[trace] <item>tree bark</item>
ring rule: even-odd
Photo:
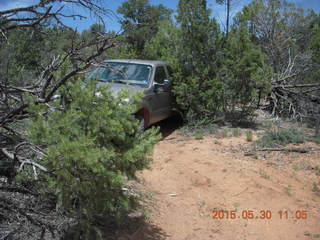
[[[231,0],[227,0],[227,13],[226,28],[226,35],[228,35],[229,31],[229,26],[230,14]]]

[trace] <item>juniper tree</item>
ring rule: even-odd
[[[216,77],[216,70],[219,60],[217,56],[219,49],[219,43],[221,36],[219,28],[215,20],[210,18],[210,11],[205,0],[179,0],[177,20],[181,29],[181,38],[179,61],[182,67],[182,74],[176,79],[176,83],[174,91],[177,97],[177,101],[181,106],[184,111],[190,115],[195,114],[200,118],[208,116],[214,117],[221,106],[221,83]]]
[[[219,71],[219,75],[224,83],[224,99],[225,109],[233,115],[233,120],[239,121],[246,120],[252,116],[253,112],[259,104],[259,102],[268,92],[269,80],[271,76],[271,69],[266,63],[265,55],[260,48],[252,42],[246,26],[242,25],[238,28],[235,28],[230,32],[225,45],[225,52],[224,61]]]
[[[118,13],[123,14],[124,20],[120,21],[127,41],[130,46],[137,54],[140,58],[144,57],[143,52],[145,43],[149,40],[157,33],[160,21],[170,18],[170,15],[172,11],[161,4],[157,5],[151,5],[148,0],[127,0],[117,9]]]

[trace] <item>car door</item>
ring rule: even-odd
[[[168,74],[167,74],[165,66],[157,66],[155,69],[154,78],[153,89],[154,93],[153,97],[154,107],[155,108],[153,114],[154,116],[152,117],[155,122],[167,118],[171,113],[171,91],[170,87],[166,86],[164,86],[165,80],[168,80]]]

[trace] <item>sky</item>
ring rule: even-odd
[[[67,25],[77,29],[78,31],[82,31],[89,28],[91,24],[97,23],[98,20],[93,17],[89,12],[69,4],[64,6],[64,12],[66,13],[73,14],[77,13],[85,16],[87,18],[80,21],[80,20],[65,19],[64,22]],[[110,11],[107,17],[104,18],[104,23],[105,21],[107,31],[114,31],[118,32],[121,31],[121,27],[118,21],[121,20],[121,16],[116,12],[117,8],[126,0],[100,0],[104,7]],[[38,0],[0,0],[0,11],[18,7],[24,7],[38,2]],[[212,9],[212,14],[217,20],[221,24],[222,30],[224,27],[225,17],[225,6],[222,6],[215,3],[215,0],[208,0],[208,7]],[[299,7],[307,9],[309,8],[313,9],[316,13],[320,14],[320,0],[289,0],[289,2],[293,2]],[[171,9],[176,10],[178,4],[178,0],[149,0],[152,5],[162,4]],[[250,3],[253,0],[234,0],[234,4],[231,13],[232,17],[246,5]]]

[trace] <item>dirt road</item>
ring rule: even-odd
[[[320,238],[320,197],[313,187],[315,182],[320,187],[320,170],[316,167],[320,165],[320,152],[302,153],[266,152],[252,156],[245,156],[245,149],[251,144],[246,141],[245,136],[221,138],[209,137],[200,140],[180,135],[176,129],[167,135],[163,140],[156,145],[154,152],[154,161],[150,170],[143,171],[140,175],[141,181],[149,190],[154,203],[147,224],[134,234],[132,238],[138,240],[152,239],[193,240],[221,239],[226,240],[276,240],[315,239]],[[309,142],[303,146],[315,146]],[[216,213],[216,219],[213,218]]]

